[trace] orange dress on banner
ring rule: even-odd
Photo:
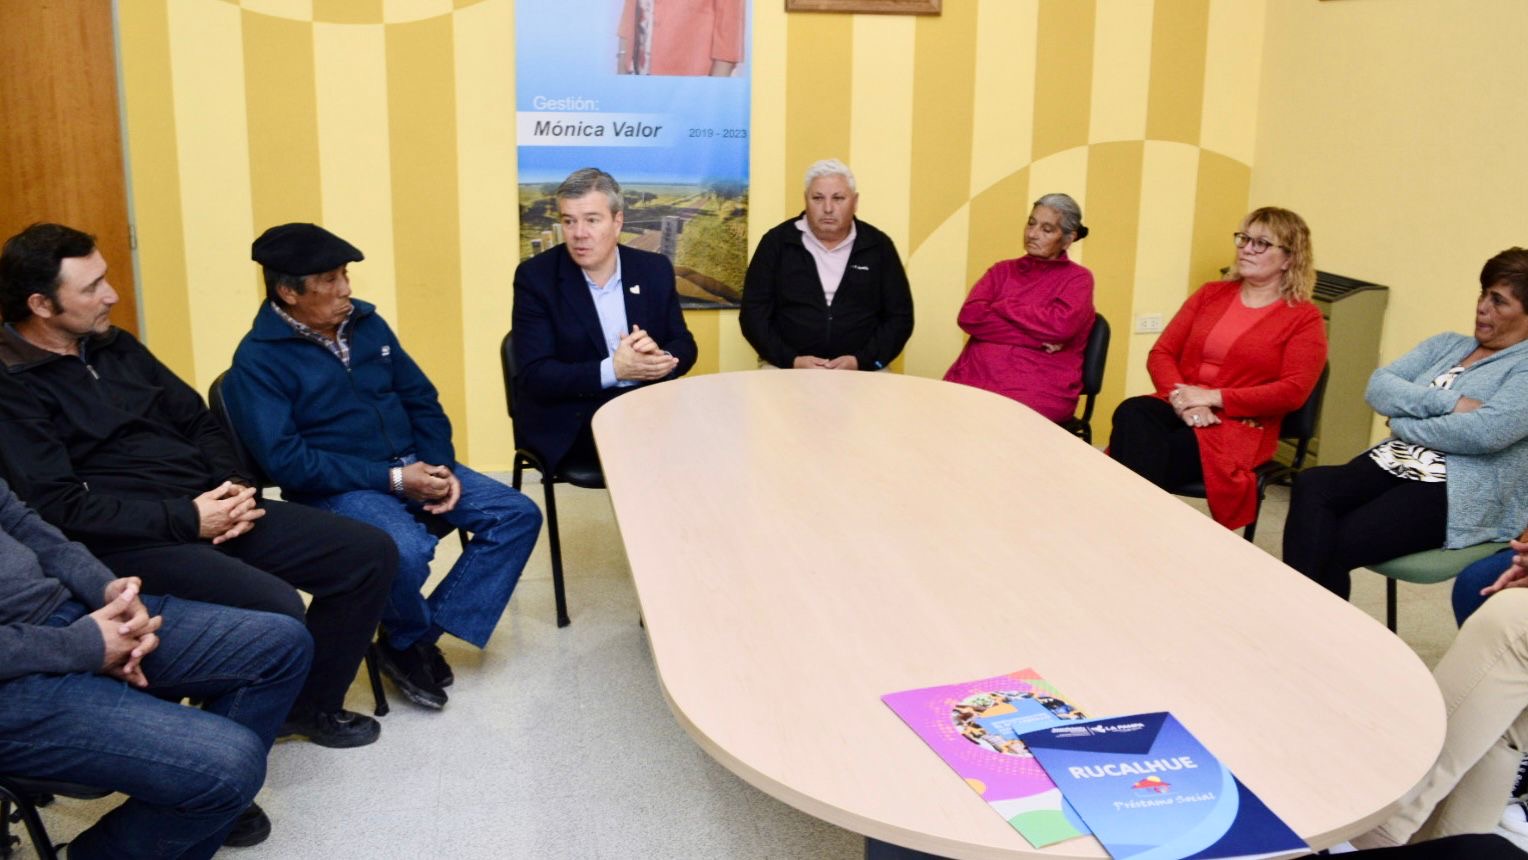
[[[745,12],[744,0],[625,0],[618,31],[626,53],[619,57],[618,68],[620,73],[674,76],[709,76],[714,61],[737,63],[742,62]]]

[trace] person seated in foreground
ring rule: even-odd
[[[1433,671],[1448,711],[1444,743],[1436,764],[1387,821],[1351,842],[1358,848],[1379,847],[1466,833],[1489,833],[1503,817],[1503,803],[1510,797],[1528,742],[1528,587],[1528,544],[1519,543],[1518,553],[1507,570],[1486,589],[1488,598],[1464,623],[1457,638]]]
[[[594,412],[607,401],[640,386],[680,377],[694,365],[698,350],[681,312],[672,265],[666,257],[618,244],[623,221],[621,189],[615,178],[594,167],[573,172],[554,193],[566,241],[519,264],[514,279],[512,334],[517,365],[515,435],[543,457],[553,475],[566,458],[585,465],[598,463],[590,425]]]
[[[1326,361],[1327,343],[1322,315],[1310,299],[1316,273],[1309,229],[1300,215],[1285,209],[1264,206],[1247,215],[1233,238],[1237,253],[1228,281],[1206,283],[1186,301],[1149,352],[1147,364],[1155,392],[1123,401],[1114,413],[1108,454],[1161,488],[1170,489],[1202,479],[1212,517],[1229,530],[1249,525],[1257,513],[1256,467],[1273,456],[1284,416],[1302,407],[1316,386]]]
[[[325,747],[355,747],[375,742],[381,731],[376,719],[343,709],[344,698],[370,642],[397,568],[397,550],[385,533],[352,520],[274,500],[260,500],[228,437],[199,396],[130,334],[111,325],[110,312],[118,297],[107,280],[107,264],[90,235],[59,224],[35,224],[8,240],[0,252],[0,364],[9,383],[0,395],[0,442],[13,465],[10,476],[14,490],[46,520],[85,545],[119,577],[138,576],[147,592],[281,614],[306,622],[315,644],[312,668],[282,733],[302,735]],[[307,610],[295,587],[313,595]]]
[[[742,332],[764,362],[775,367],[851,370],[883,370],[900,354],[914,329],[913,302],[905,270],[890,237],[856,217],[858,194],[853,173],[841,161],[830,159],[814,163],[805,174],[804,213],[773,228],[764,235],[748,265],[739,319]]]
[[[1514,537],[1528,513],[1528,405],[1528,249],[1512,248],[1493,256],[1481,269],[1473,335],[1443,332],[1372,374],[1366,393],[1368,404],[1388,419],[1392,436],[1345,464],[1306,469],[1294,480],[1283,542],[1283,561],[1345,599],[1350,595],[1350,570],[1437,547],[1457,548]]]
[[[270,822],[253,800],[264,781],[267,753],[309,670],[313,642],[300,622],[281,614],[241,610],[174,598],[142,595],[138,577],[117,578],[79,543],[71,542],[22,503],[0,479],[0,703],[0,764],[9,775],[75,783],[128,794],[128,799],[72,840],[67,857],[207,858],[223,845],[255,845],[269,834]],[[177,703],[188,695],[202,702],[201,710]]]
[[[379,648],[381,668],[414,703],[437,710],[445,705],[453,674],[436,642],[445,632],[482,649],[496,627],[538,537],[542,517],[535,504],[514,489],[463,466],[455,458],[450,424],[434,388],[372,304],[352,298],[347,264],[364,259],[358,248],[317,225],[294,223],[270,228],[252,244],[252,258],[261,265],[268,294],[236,351],[223,390],[233,424],[250,453],[288,499],[373,525],[388,533],[397,545],[400,564],[382,620]],[[472,534],[460,557],[427,599],[421,594],[437,544],[438,522]]]
[[[1079,206],[1069,195],[1047,193],[1035,202],[1024,232],[1026,256],[994,264],[973,287],[958,315],[958,324],[970,337],[943,379],[993,391],[1029,406],[1052,421],[1061,422],[1073,417],[1081,390],[1083,354],[1096,315],[1093,303],[1094,282],[1090,270],[1068,259],[1067,248],[1087,235]]]

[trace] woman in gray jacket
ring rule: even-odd
[[[1482,270],[1473,337],[1448,332],[1430,338],[1399,359],[1373,373],[1365,396],[1370,406],[1388,418],[1392,436],[1344,465],[1309,469],[1296,478],[1284,534],[1283,561],[1345,599],[1349,595],[1351,569],[1442,546],[1452,548],[1515,537],[1528,515],[1528,312],[1528,249],[1512,248],[1489,259]]]

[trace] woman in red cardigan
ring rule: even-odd
[[[1256,513],[1255,467],[1273,456],[1283,415],[1300,408],[1315,387],[1327,357],[1327,344],[1322,315],[1309,299],[1316,276],[1308,227],[1300,216],[1285,209],[1264,207],[1249,214],[1233,237],[1238,253],[1228,281],[1207,283],[1188,299],[1148,354],[1148,368],[1156,392],[1123,401],[1114,414],[1109,454],[1156,485],[1167,488],[1203,479],[1213,519],[1232,530],[1249,524]]]

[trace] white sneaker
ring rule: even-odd
[[[1501,828],[1515,834],[1528,837],[1528,801],[1521,799],[1514,799],[1507,804],[1502,814],[1500,821]]]

